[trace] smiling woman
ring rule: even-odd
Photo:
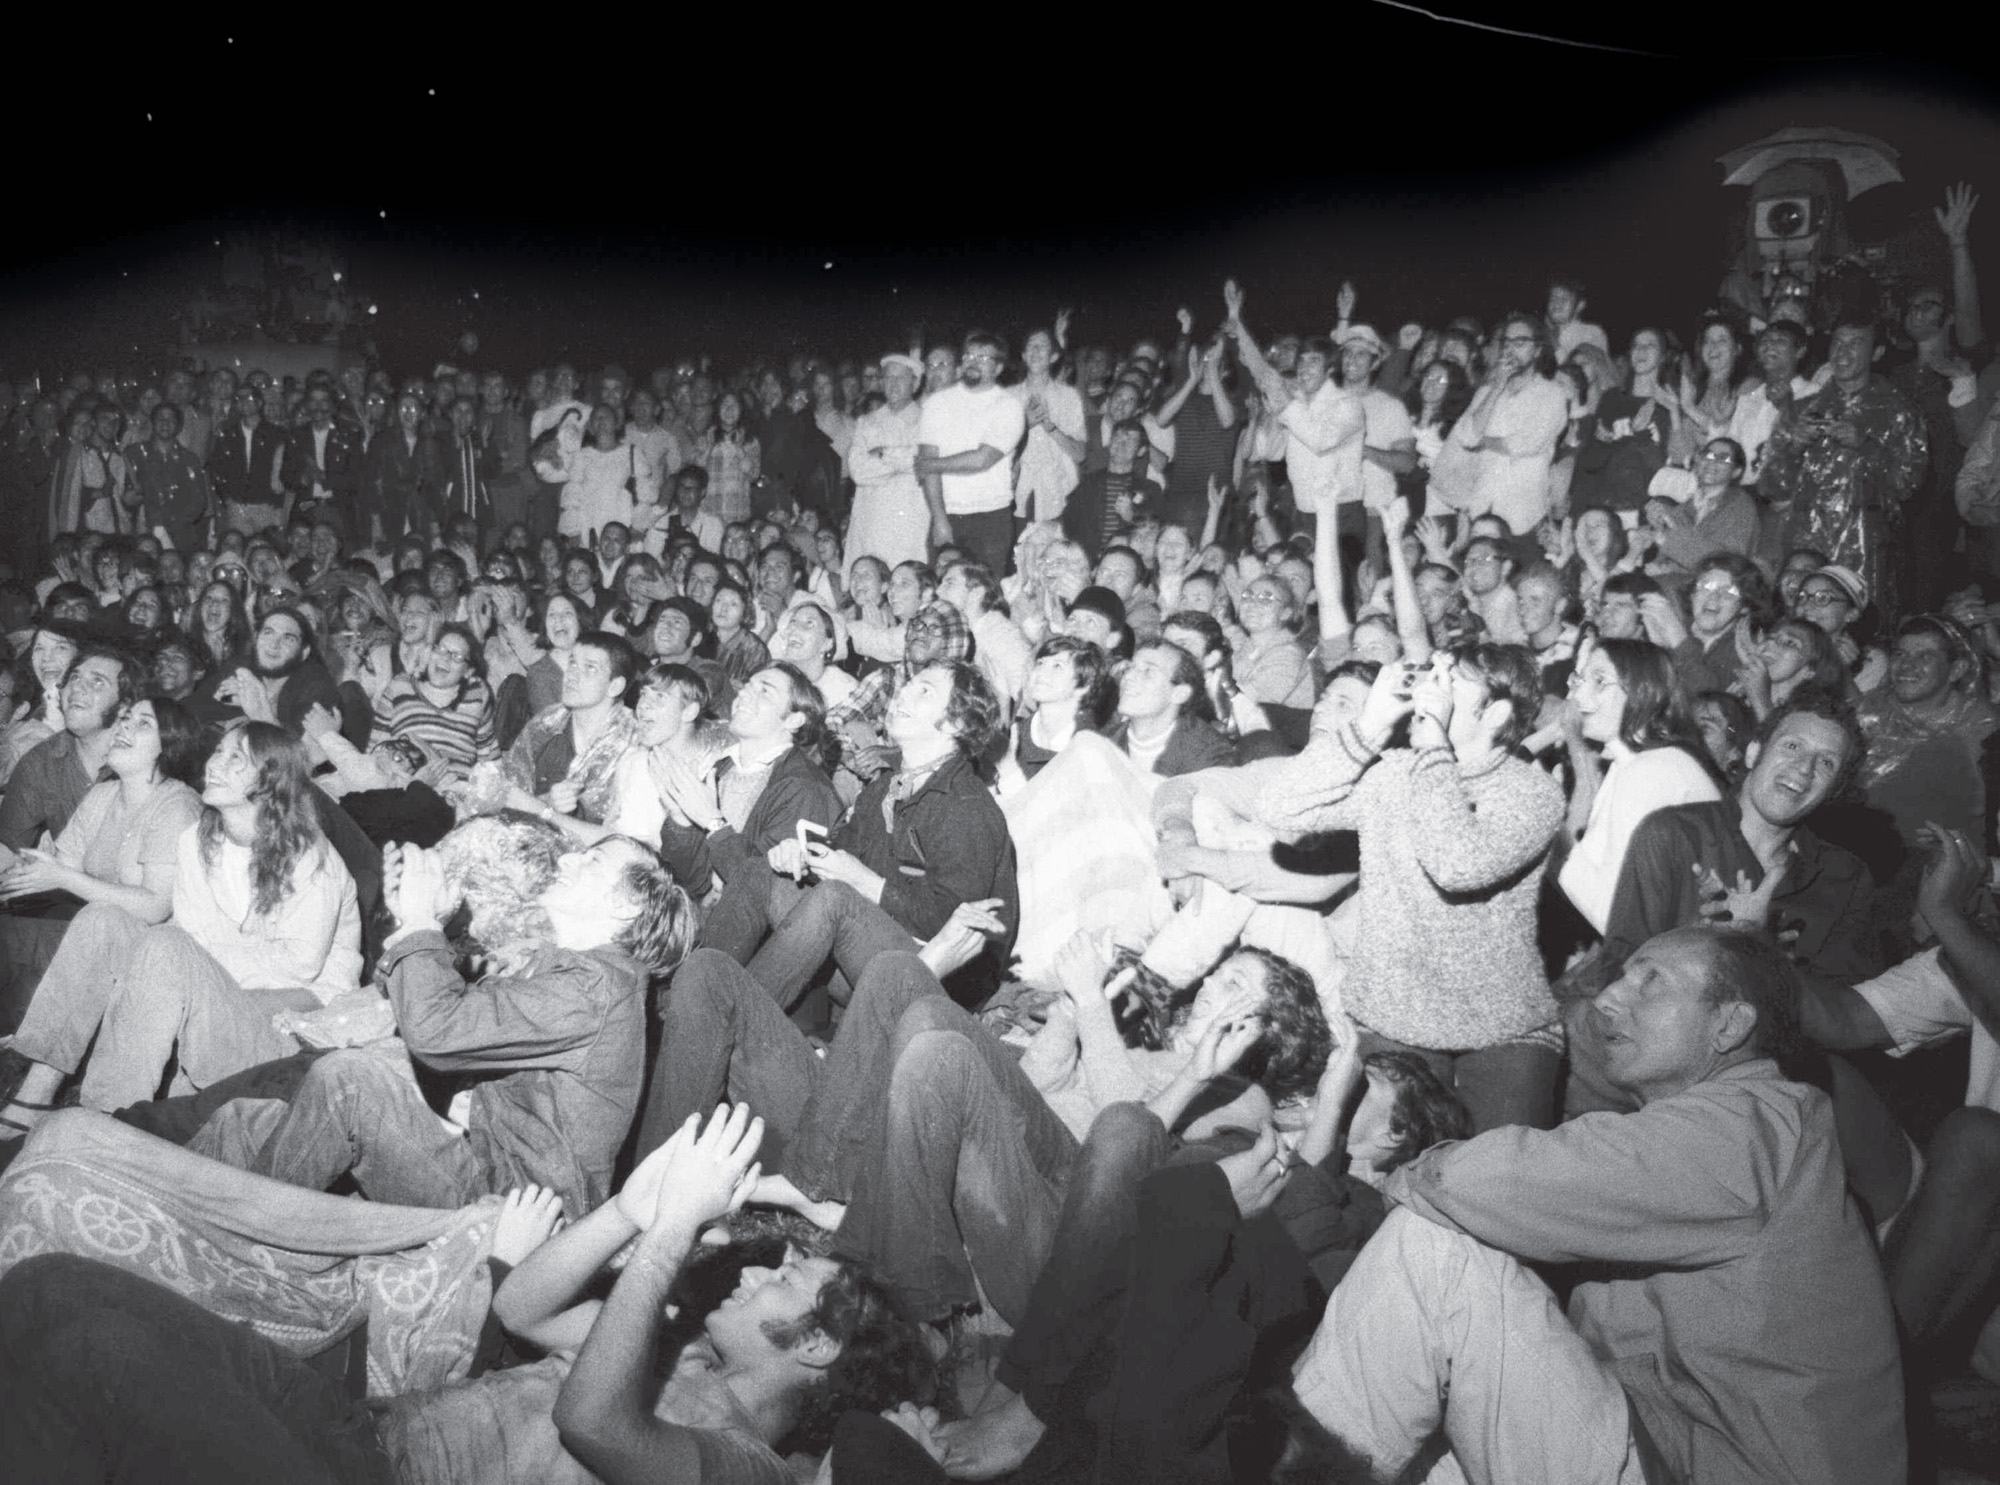
[[[106,1111],[154,1098],[170,1061],[179,1067],[175,1085],[189,1092],[295,1047],[271,1026],[274,1011],[315,1009],[360,980],[360,918],[354,882],[320,830],[300,742],[268,724],[243,721],[227,731],[206,765],[200,822],[184,828],[176,841],[171,923],[151,928],[128,907],[94,902],[77,915],[27,1012],[14,1045],[34,1063],[16,1096],[16,1106],[31,1111],[50,1102],[66,1076],[83,1067],[82,1103]],[[129,727],[124,754],[135,761],[153,746],[140,724]],[[0,1120],[24,1130],[32,1125],[9,1111]]]

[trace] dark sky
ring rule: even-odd
[[[1328,7],[1253,29],[1219,8],[1217,35],[1175,34],[1172,50],[1133,41],[1134,11],[1100,42],[1086,26],[1044,37],[1026,8],[980,28],[962,7],[906,21],[849,11],[823,25],[718,10],[731,32],[711,37],[686,17],[481,25],[481,45],[413,32],[344,34],[336,47],[258,16],[153,27],[143,52],[109,55],[89,107],[56,67],[49,96],[18,88],[5,101],[9,139],[35,142],[12,175],[16,225],[0,290],[0,366],[56,368],[132,343],[156,355],[164,306],[218,263],[213,241],[228,225],[289,218],[338,237],[377,303],[380,345],[398,370],[436,360],[464,327],[480,331],[487,358],[516,366],[562,354],[641,367],[683,349],[735,356],[797,344],[874,352],[920,321],[938,331],[989,322],[1017,337],[1062,302],[1078,306],[1080,336],[1119,340],[1166,325],[1184,301],[1212,325],[1225,273],[1243,278],[1253,324],[1324,328],[1341,278],[1360,284],[1363,316],[1383,324],[1537,303],[1551,271],[1585,276],[1594,314],[1622,334],[1643,318],[1685,325],[1714,294],[1726,213],[1740,208],[1713,157],[1785,124],[1830,124],[1877,134],[1901,151],[1906,182],[1861,198],[1856,220],[1884,231],[1922,214],[1960,177],[1990,188],[1974,237],[1981,264],[2000,273],[2000,102],[1952,60],[1955,35],[1921,8],[1898,7],[1902,54],[1855,57],[1856,40],[1803,18],[1704,4],[1592,11],[1464,3],[1456,13],[1560,39],[1509,38],[1371,3]],[[898,51],[882,35],[922,38],[922,50]],[[1630,56],[1564,41],[1666,53]]]

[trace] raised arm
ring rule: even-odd
[[[1322,508],[1315,523],[1314,579],[1318,605],[1320,639],[1323,645],[1333,645],[1346,637],[1353,626],[1347,611],[1342,572],[1338,556],[1335,511]]]
[[[1406,660],[1415,665],[1429,665],[1433,646],[1414,584],[1414,580],[1401,539],[1409,523],[1409,503],[1399,495],[1382,514],[1395,620]]]
[[[557,1398],[552,1418],[566,1448],[608,1485],[699,1485],[703,1474],[697,1432],[655,1416],[652,1405],[658,1386],[655,1364],[668,1293],[704,1227],[743,1204],[761,1171],[754,1159],[763,1135],[762,1119],[751,1119],[746,1104],[713,1113],[703,1129],[691,1117],[661,1182],[656,1208],[634,1254],[595,1321]]]
[[[1224,284],[1224,298],[1228,316],[1224,327],[1236,344],[1240,361],[1266,399],[1272,406],[1281,408],[1292,399],[1292,390],[1264,356],[1241,318],[1241,313],[1245,300],[1242,290],[1233,279]]]
[[[1983,325],[1976,272],[1969,247],[1969,224],[1979,199],[1968,184],[1960,183],[1946,192],[1946,205],[1933,212],[1947,240],[1952,263],[1956,337],[1959,348],[1968,349],[1983,342]]]

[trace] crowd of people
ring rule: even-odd
[[[1959,186],[1936,212],[1951,273],[1863,307],[1787,298],[1768,321],[1604,329],[1566,278],[1537,310],[1376,329],[1343,284],[1329,335],[1279,330],[1232,281],[1124,350],[1077,342],[1068,312],[1012,343],[985,329],[860,360],[669,361],[652,371],[436,367],[430,375],[98,372],[0,386],[1,587],[0,1082],[0,1438],[21,1479],[447,1481],[1257,1481],[1896,1482],[1935,1464],[1931,1386],[2000,1367],[2000,933],[1990,869],[2000,800],[2000,396],[1969,249],[1976,197]]]

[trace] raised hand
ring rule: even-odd
[[[648,1226],[674,1226],[692,1235],[741,1206],[753,1190],[761,1171],[755,1159],[764,1135],[764,1120],[752,1116],[748,1104],[720,1105],[703,1124],[699,1115],[691,1115],[682,1131],[688,1137],[673,1149],[660,1179],[656,1201]]]
[[[1399,543],[1403,535],[1408,531],[1410,523],[1410,504],[1406,497],[1397,496],[1382,510],[1380,517],[1386,541],[1390,543]]]
[[[1053,334],[1058,346],[1066,348],[1069,330],[1072,318],[1072,310],[1066,306],[1057,309],[1054,319]]]
[[[1985,852],[1964,832],[1946,829],[1930,821],[1918,831],[1918,840],[1933,852],[1926,864],[1917,895],[1917,909],[1934,931],[1939,919],[1963,914],[1989,875]]]
[[[1416,668],[1407,662],[1394,662],[1381,667],[1355,724],[1362,739],[1377,749],[1385,744],[1400,721],[1414,710],[1414,689]]]
[[[1421,324],[1413,321],[1405,324],[1399,329],[1397,336],[1398,347],[1405,351],[1414,351],[1423,339],[1424,330]]]
[[[1343,281],[1338,291],[1336,299],[1336,307],[1339,323],[1344,325],[1350,322],[1355,308],[1358,302],[1358,293],[1352,281]]]
[[[1233,326],[1240,326],[1245,300],[1244,292],[1233,278],[1225,281],[1223,288],[1223,294],[1228,321]]]
[[[1955,247],[1968,243],[1970,221],[1979,199],[1968,183],[1961,182],[1947,190],[1945,207],[1934,209],[1934,216],[1947,241]]]
[[[1189,1061],[1188,1074],[1204,1084],[1234,1068],[1257,1042],[1263,1030],[1263,1022],[1257,1014],[1254,999],[1248,1006],[1226,1007],[1204,1031]]]
[[[1191,335],[1193,327],[1193,317],[1191,312],[1185,305],[1176,309],[1176,317],[1182,337],[1186,337]]]
[[[1059,984],[1069,999],[1080,1004],[1092,999],[1109,1000],[1114,992],[1105,982],[1111,961],[1096,936],[1085,931],[1078,931],[1055,954],[1054,966]]]

